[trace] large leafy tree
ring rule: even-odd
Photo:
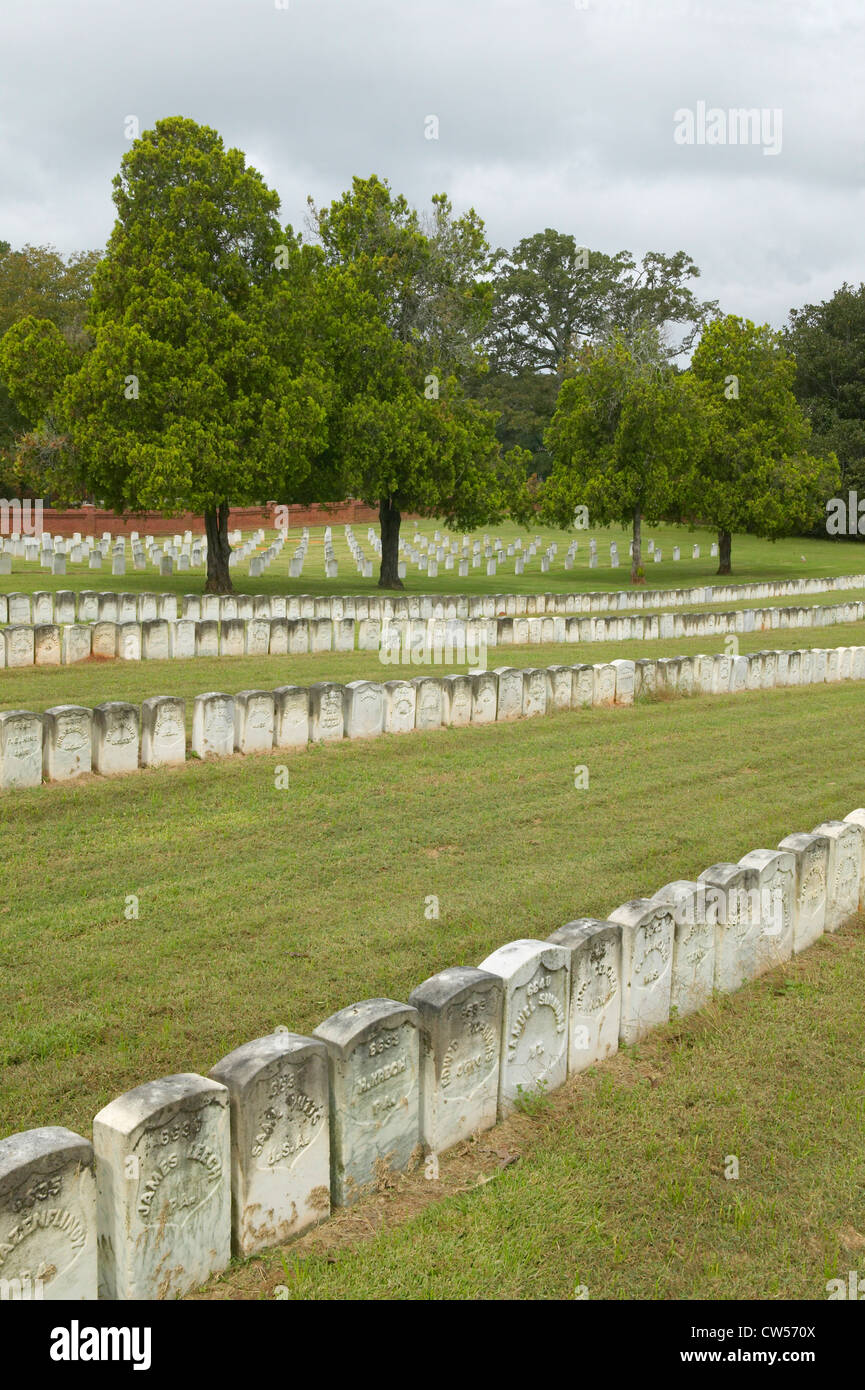
[[[627,250],[610,255],[579,246],[573,236],[548,229],[520,241],[510,253],[497,252],[492,313],[488,334],[491,358],[497,368],[516,373],[528,368],[564,376],[582,345],[619,331],[628,342],[647,329],[677,325],[683,336],[667,349],[671,357],[689,350],[701,326],[718,306],[697,301],[689,282],[699,276],[699,270],[687,253],[646,252],[639,264]]]
[[[811,425],[816,448],[835,453],[839,461],[843,487],[857,490],[865,497],[865,283],[855,288],[845,283],[829,300],[792,310],[784,337],[785,345],[795,358],[797,368],[792,388]]]
[[[32,391],[25,386],[26,403],[14,388],[8,376],[22,366],[35,384],[34,363],[50,367],[45,380],[57,385],[51,363],[45,363],[50,324],[55,330],[54,366],[64,355],[57,339],[78,359],[90,343],[84,327],[93,272],[101,254],[97,251],[76,252],[66,259],[52,247],[27,245],[15,251],[7,241],[0,241],[0,344],[7,338],[5,357],[10,355],[10,367],[0,367],[0,490],[5,496],[26,488],[63,500],[76,500],[80,497],[63,435],[53,418],[33,411]],[[36,323],[43,324],[32,343],[28,341]],[[39,397],[45,407],[45,392],[39,391]]]
[[[708,325],[692,358],[691,370],[708,424],[697,462],[692,510],[719,532],[719,574],[730,574],[732,531],[741,530],[771,539],[811,528],[822,518],[826,499],[837,489],[840,475],[835,455],[816,456],[807,450],[811,429],[793,393],[795,363],[785,350],[780,333],[730,314]]]
[[[573,521],[576,507],[584,506],[595,523],[619,522],[632,528],[631,583],[642,582],[641,522],[657,522],[676,508],[690,486],[689,477],[704,422],[688,376],[670,370],[658,335],[647,329],[629,341],[615,333],[599,344],[585,346],[577,356],[575,375],[564,381],[546,441],[555,462],[543,492],[542,510],[548,520],[567,528]]]
[[[208,540],[208,591],[231,589],[227,530],[230,503],[252,504],[289,491],[309,472],[310,458],[325,442],[327,390],[322,371],[308,357],[300,324],[288,303],[293,277],[281,278],[283,265],[297,263],[296,238],[278,225],[278,198],[237,149],[226,150],[217,132],[182,117],[161,120],[132,145],[113,184],[118,218],[95,276],[88,326],[95,343],[78,372],[67,379],[61,406],[91,488],[118,509],[203,512]],[[271,331],[275,314],[283,326],[277,337]]]
[[[484,366],[482,335],[490,309],[489,252],[482,224],[473,210],[457,218],[445,195],[436,195],[425,218],[375,176],[353,181],[352,189],[325,209],[309,208],[321,258],[316,272],[316,337],[335,382],[328,442],[302,492],[324,501],[348,493],[378,507],[381,532],[380,587],[399,588],[398,552],[401,517],[407,511],[444,517],[451,525],[470,527],[499,516],[510,493],[524,481],[525,466],[521,450],[503,458],[495,433],[496,416],[466,392],[466,385]]]

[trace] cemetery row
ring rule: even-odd
[[[0,624],[27,625],[149,621],[153,619],[207,621],[259,618],[417,620],[459,618],[465,620],[526,616],[569,616],[582,614],[667,609],[865,589],[865,574],[667,590],[633,590],[555,594],[326,596],[309,595],[177,595],[173,593],[72,590],[0,593]]]
[[[277,656],[360,651],[379,652],[383,664],[437,665],[444,661],[478,667],[487,647],[674,639],[808,628],[860,622],[865,618],[865,601],[854,601],[841,604],[699,613],[568,618],[557,616],[479,619],[339,619],[237,618],[221,620],[161,619],[118,621],[100,620],[92,624],[12,625],[0,630],[0,668],[70,665],[93,658],[131,660],[161,660],[203,657]]]
[[[213,691],[194,697],[191,751],[198,759],[306,748],[311,743],[488,723],[596,706],[631,705],[635,698],[665,692],[682,695],[736,693],[751,690],[865,679],[865,646],[787,651],[764,651],[738,656],[723,654],[522,669],[504,667],[472,673],[375,682],[360,679],[344,685],[328,682],[228,694]],[[0,712],[0,790],[71,780],[91,772],[106,775],[133,772],[140,768],[182,765],[187,757],[185,724],[186,702],[182,697],[157,696],[140,705],[113,701],[96,706],[58,705],[40,714],[22,710]]]
[[[365,999],[336,1012],[305,1037],[283,1028],[240,1046],[217,1063],[207,1077],[184,1072],[138,1086],[105,1106],[94,1118],[92,1140],[57,1126],[26,1131],[0,1141],[0,1276],[7,1298],[157,1300],[178,1297],[227,1267],[232,1253],[243,1258],[294,1237],[372,1189],[385,1173],[438,1163],[438,1155],[510,1114],[521,1096],[546,1093],[675,1017],[682,1017],[791,958],[865,907],[865,810],[785,838],[776,849],[758,849],[615,908],[605,920],[577,918],[543,940],[511,940],[473,967],[448,967],[415,988],[405,1002],[384,998]]]

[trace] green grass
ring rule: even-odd
[[[135,1084],[178,1070],[206,1071],[228,1050],[281,1024],[302,1032],[355,999],[379,995],[403,998],[421,979],[450,964],[474,963],[513,936],[542,936],[576,915],[603,916],[617,904],[706,867],[853,809],[865,800],[865,760],[859,740],[864,691],[852,684],[666,702],[626,709],[581,711],[528,721],[315,748],[290,762],[289,788],[277,791],[273,771],[285,755],[242,758],[6,794],[0,800],[4,852],[0,866],[0,1134],[55,1122],[88,1132],[91,1116],[109,1099]],[[434,892],[441,901],[441,920],[426,921],[423,900]],[[574,790],[576,764],[589,768],[589,789]],[[124,916],[130,894],[139,899],[138,920]]]
[[[0,709],[25,708],[39,712],[56,704],[72,703],[92,706],[112,699],[135,702],[164,693],[188,698],[187,727],[191,728],[193,696],[216,689],[232,694],[244,689],[270,689],[289,684],[308,685],[325,679],[342,683],[360,678],[376,681],[469,670],[468,664],[422,665],[383,664],[375,652],[339,653],[331,652],[305,656],[214,658],[136,662],[92,660],[65,667],[24,667],[0,672]],[[487,666],[529,667],[572,664],[725,652],[725,637],[718,635],[693,639],[672,638],[650,642],[639,640],[619,642],[568,643],[487,648]],[[773,632],[738,634],[739,651],[788,650],[814,647],[865,645],[865,622],[820,628],[777,630]]]
[[[643,540],[646,587],[670,588],[856,573],[865,568],[865,550],[858,541],[801,538],[797,536],[771,543],[748,535],[735,535],[732,550],[733,575],[719,578],[716,560],[708,555],[715,533],[666,525],[645,529]],[[540,550],[523,576],[514,575],[513,559],[488,578],[484,563],[461,580],[457,568],[446,572],[441,564],[437,578],[431,580],[410,564],[405,592],[468,593],[602,591],[629,586],[628,543],[631,535],[618,526],[566,532],[544,527],[523,528],[505,524],[472,532],[472,538],[499,537],[506,543],[517,536],[542,535],[543,545],[555,540],[560,548],[549,573],[540,572]],[[346,545],[342,524],[332,527],[334,548],[341,570],[335,581],[324,578],[323,527],[312,528],[304,573],[299,579],[288,578],[289,557],[300,537],[300,530],[291,530],[284,551],[261,578],[249,579],[247,560],[233,570],[233,583],[239,592],[254,594],[292,593],[377,594],[378,564],[366,539],[367,524],[357,524],[353,531],[369,558],[374,560],[373,579],[361,580]],[[77,589],[177,592],[203,592],[204,569],[162,578],[152,567],[143,572],[133,570],[127,544],[127,575],[113,578],[109,558],[98,572],[67,563],[67,575],[55,577],[34,563],[13,559],[11,576],[4,577],[2,590],[26,592]],[[572,571],[563,570],[564,554],[572,537],[580,543]],[[661,546],[664,558],[659,564],[646,555],[650,536]],[[598,541],[598,567],[590,570],[588,560],[590,535]],[[617,541],[621,562],[617,570],[609,566],[609,541]],[[420,531],[431,538],[435,529],[446,530],[444,523],[424,520]],[[414,524],[404,521],[401,534],[410,541]],[[691,559],[692,543],[701,544],[701,559]],[[672,546],[679,544],[683,559],[672,561]],[[463,533],[449,532],[456,539]]]

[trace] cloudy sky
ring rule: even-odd
[[[338,195],[355,175],[380,174],[418,206],[445,190],[459,211],[473,205],[484,219],[493,244],[507,246],[547,226],[573,233],[580,244],[606,251],[687,250],[701,267],[700,297],[720,299],[722,309],[780,326],[791,307],[827,297],[843,282],[865,280],[865,4],[858,0],[394,0],[45,0],[28,0],[0,16],[0,235],[14,244],[52,243],[65,252],[104,244],[113,222],[111,185],[135,118],[143,131],[161,117],[180,114],[217,128],[228,146],[239,146],[282,197],[282,219],[302,227],[308,193],[321,203]],[[731,143],[729,112],[742,107],[766,114],[753,143]]]

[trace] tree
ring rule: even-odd
[[[510,253],[496,252],[493,310],[487,337],[494,367],[514,373],[527,369],[551,372],[563,378],[582,345],[619,330],[628,341],[649,327],[661,331],[665,324],[676,323],[685,327],[683,339],[668,350],[672,357],[689,350],[701,326],[717,308],[716,303],[699,303],[687,282],[699,276],[699,269],[683,250],[670,255],[649,251],[638,265],[628,250],[609,255],[577,245],[574,236],[548,229],[520,241]]]
[[[52,246],[26,246],[14,251],[8,242],[0,240],[0,341],[24,320],[55,325],[70,352],[79,358],[90,344],[84,326],[93,273],[101,254],[98,250],[75,253],[65,260]],[[70,500],[80,500],[65,439],[51,424],[24,412],[14,403],[5,371],[0,367],[0,488],[5,496],[25,489]]]
[[[843,489],[860,491],[865,497],[865,283],[855,289],[846,283],[827,301],[791,310],[784,340],[786,348],[795,358],[796,364],[793,391],[811,425],[815,446],[824,451],[833,451],[839,460]]]
[[[696,470],[692,510],[719,531],[719,574],[730,574],[732,531],[744,530],[765,538],[773,538],[811,527],[822,516],[825,500],[838,485],[840,475],[834,453],[819,458],[806,451],[811,429],[791,390],[796,364],[785,351],[781,336],[766,325],[759,326],[730,314],[709,324],[692,359],[691,369],[708,422]]]
[[[629,344],[617,333],[601,344],[585,346],[578,356],[575,375],[564,381],[546,441],[555,461],[543,495],[542,511],[547,519],[566,528],[573,523],[576,507],[585,505],[591,517],[602,524],[616,521],[632,528],[631,583],[642,582],[641,532],[643,519],[658,522],[687,490],[692,459],[703,423],[688,376],[670,371],[658,335],[646,330]]]
[[[445,195],[434,195],[430,213],[423,218],[376,176],[353,180],[352,189],[324,210],[310,204],[312,226],[318,238],[322,257],[318,278],[318,346],[334,380],[329,439],[306,486],[307,495],[324,501],[351,494],[378,508],[381,534],[380,588],[403,588],[398,572],[400,523],[404,511],[441,516],[454,526],[470,527],[497,517],[525,479],[522,450],[504,459],[495,436],[495,416],[464,390],[467,382],[484,367],[481,338],[490,307],[489,252],[481,221],[473,211],[456,218]]]
[[[281,280],[281,264],[296,268],[299,250],[291,229],[280,230],[277,198],[238,149],[225,150],[218,132],[176,116],[162,121],[133,144],[113,182],[118,215],[105,256],[96,271],[88,325],[95,344],[63,391],[62,409],[91,487],[119,510],[203,511],[208,542],[206,587],[209,592],[230,591],[228,520],[230,504],[262,502],[303,478],[326,439],[327,383],[319,365],[309,358],[296,318],[286,301],[293,279]],[[283,327],[276,339],[270,329],[276,315]]]

